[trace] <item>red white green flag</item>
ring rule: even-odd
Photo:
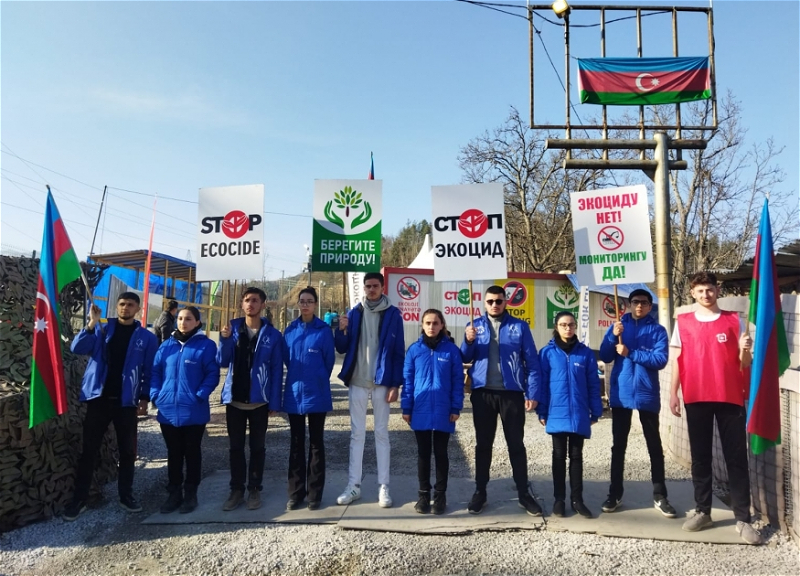
[[[81,277],[81,268],[51,193],[48,187],[36,304],[34,321],[29,423],[30,428],[58,414],[63,414],[67,409],[66,388],[63,365],[59,324],[59,294],[67,284]]]
[[[679,103],[711,98],[709,57],[668,57],[666,58],[608,58],[578,59],[578,81],[581,103],[612,105],[650,105]]]
[[[790,365],[790,357],[782,314],[767,199],[765,199],[757,241],[750,295],[749,321],[755,325],[753,357],[747,418],[747,431],[750,435],[750,447],[753,454],[760,454],[769,448],[780,443],[781,418],[779,378]]]

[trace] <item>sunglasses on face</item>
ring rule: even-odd
[[[500,305],[504,303],[504,299],[488,299],[484,301],[490,306],[496,305]]]

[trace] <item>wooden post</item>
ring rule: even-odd
[[[614,297],[615,311],[616,321],[619,322],[620,318],[618,298],[618,289],[616,284],[614,284]],[[621,334],[618,337],[618,343],[622,345],[622,339]]]

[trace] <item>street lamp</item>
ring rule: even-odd
[[[554,12],[559,19],[565,18],[568,14],[570,10],[570,7],[567,0],[555,0],[551,7]]]
[[[319,282],[319,297],[318,306],[319,304],[318,315],[321,319],[322,317],[322,300],[323,300],[322,296],[323,292],[322,293],[322,288],[326,286],[326,282],[325,282],[321,280]]]
[[[303,244],[307,254],[307,265],[306,269],[308,274],[308,281],[307,285],[311,287],[312,261],[312,257],[309,245]]]

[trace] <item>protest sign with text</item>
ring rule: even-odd
[[[231,280],[244,277],[253,278],[263,277],[264,272],[263,233],[264,229],[263,222],[264,188],[263,184],[251,185],[200,188],[198,199],[198,241],[196,281]]]
[[[507,275],[503,189],[501,183],[432,186],[433,235],[435,242],[434,251],[434,273],[436,281],[446,281],[502,278]]]
[[[644,184],[626,187],[574,193],[570,194],[576,259],[576,274],[581,286],[643,282],[653,282],[654,272],[647,194]]]
[[[382,201],[382,180],[315,180],[313,214],[312,271],[370,272],[380,270]]]

